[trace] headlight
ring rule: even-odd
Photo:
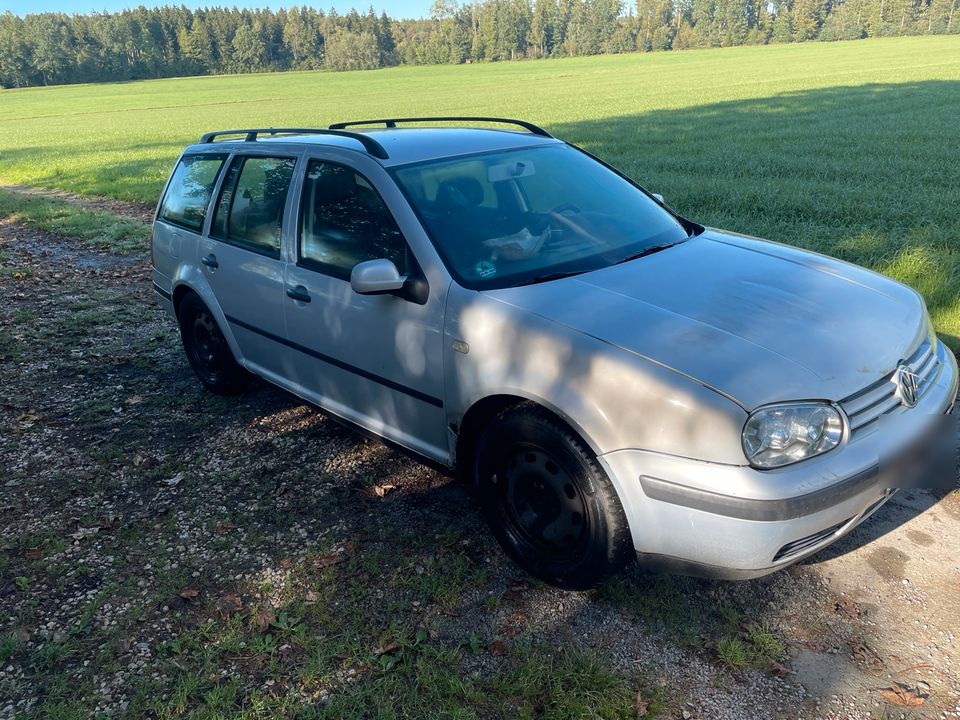
[[[765,469],[778,467],[794,463],[830,450],[839,444],[843,434],[843,421],[838,411],[829,404],[808,402],[770,406],[758,409],[750,415],[743,430],[742,443],[744,451],[751,465]]]

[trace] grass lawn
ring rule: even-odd
[[[142,250],[150,242],[150,229],[141,222],[104,211],[84,208],[63,199],[35,196],[0,189],[0,218],[5,218],[50,232],[80,240],[87,244],[119,254],[124,254]]]
[[[154,202],[176,154],[205,131],[229,127],[323,125],[341,119],[438,113],[504,115],[529,119],[615,163],[690,217],[711,225],[799,245],[860,263],[909,283],[924,293],[940,332],[955,349],[960,347],[960,160],[956,111],[960,90],[960,36],[945,36],[631,55],[462,66],[408,67],[355,73],[298,73],[174,79],[142,82],[0,91],[0,181]]]

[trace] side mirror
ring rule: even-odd
[[[651,193],[652,197],[653,197],[662,204],[666,201],[664,201],[664,197],[662,194],[656,193]]]
[[[400,275],[394,263],[387,259],[376,259],[359,263],[352,269],[350,282],[353,290],[359,294],[383,294],[395,292],[403,288],[407,278]]]

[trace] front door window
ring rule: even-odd
[[[402,276],[408,272],[406,243],[395,221],[378,193],[365,178],[352,170],[336,164],[313,159],[308,166],[304,187],[298,256],[298,264],[347,280],[354,266],[368,260],[385,258],[393,261]]]

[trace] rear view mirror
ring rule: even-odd
[[[488,168],[487,176],[489,182],[494,183],[517,179],[531,176],[535,174],[535,166],[532,160],[523,160],[494,165]]]
[[[376,294],[391,293],[402,289],[407,278],[400,275],[394,263],[387,259],[376,259],[359,263],[353,267],[350,280],[352,289],[359,294]]]

